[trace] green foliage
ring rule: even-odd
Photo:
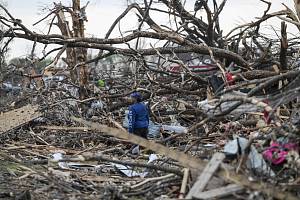
[[[35,68],[37,72],[42,72],[46,66],[47,66],[52,62],[54,61],[50,58],[47,58],[41,61],[36,63]]]
[[[101,79],[97,81],[98,88],[99,87],[105,87],[105,81]]]

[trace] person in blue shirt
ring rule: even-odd
[[[130,96],[133,101],[133,105],[129,106],[128,120],[128,132],[137,135],[146,139],[147,139],[148,130],[149,122],[149,112],[147,107],[142,101],[142,96],[139,92],[135,92],[130,95]]]

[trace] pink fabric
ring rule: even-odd
[[[278,165],[284,162],[289,151],[294,150],[298,150],[298,145],[294,143],[290,143],[282,144],[282,145],[276,142],[273,142],[270,147],[266,149],[263,153],[263,155],[265,159],[272,162],[273,164]]]

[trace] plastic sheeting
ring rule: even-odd
[[[138,172],[138,171],[132,169],[132,167],[119,164],[113,163],[111,164],[114,166],[124,174],[128,177],[141,177],[143,178],[149,174],[148,169],[146,169],[142,172]],[[147,164],[151,163],[158,159],[158,156],[155,154],[151,154],[149,155],[149,159],[147,163]]]
[[[181,126],[176,125],[178,126],[172,125],[162,125],[162,129],[165,131],[169,131],[174,132],[179,134],[183,133],[187,133],[188,131],[189,130],[185,127]]]
[[[251,146],[251,150],[248,157],[247,163],[246,163],[248,168],[253,170],[259,173],[267,174],[268,175],[275,176],[274,172],[272,171],[263,158],[263,156],[259,153],[258,152],[254,146]],[[244,138],[240,137],[238,137],[235,139],[230,141],[225,145],[224,149],[224,153],[227,155],[237,155],[240,148],[243,152],[244,151],[248,143],[248,140]]]

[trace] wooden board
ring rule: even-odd
[[[227,196],[229,195],[240,191],[243,190],[243,187],[235,184],[231,184],[224,187],[218,188],[211,190],[199,193],[193,196],[194,198],[199,199],[216,199]]]
[[[25,106],[11,111],[10,111],[3,113],[0,116],[0,133],[4,133],[10,130],[21,126],[42,115],[38,110],[38,106],[28,105]]]
[[[186,199],[192,199],[198,193],[202,192],[205,188],[211,178],[219,167],[225,157],[226,156],[222,153],[215,153],[210,161],[206,166],[204,170],[203,170],[201,174],[197,179],[193,186],[189,192],[186,197]]]

